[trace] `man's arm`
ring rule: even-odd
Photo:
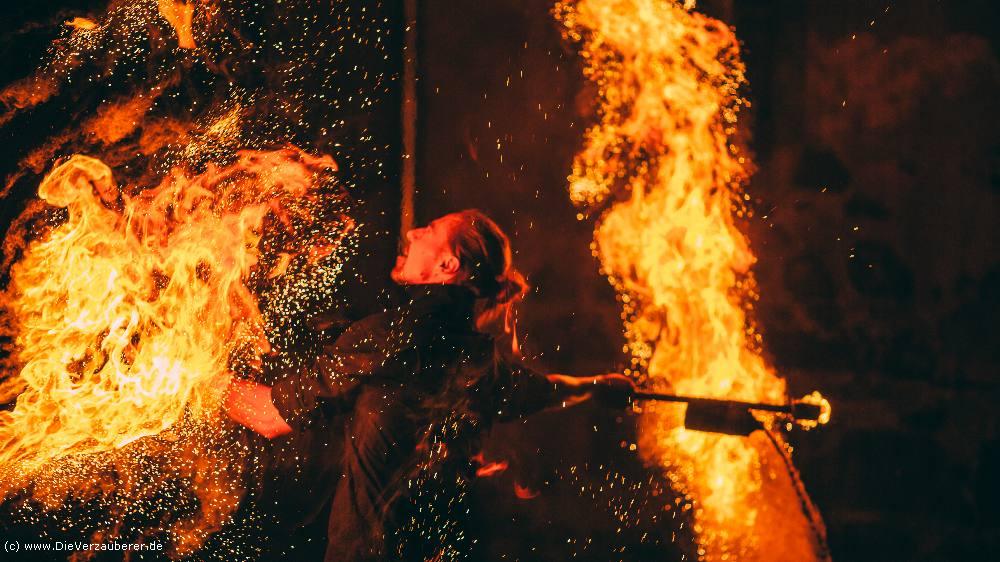
[[[624,375],[616,373],[610,373],[587,377],[578,377],[561,374],[549,374],[545,377],[555,388],[553,407],[559,406],[568,407],[595,398],[608,406],[624,408],[628,406],[630,396],[635,390],[633,381]]]
[[[307,368],[281,373],[276,369],[270,373],[284,376],[273,387],[253,382],[234,380],[225,404],[226,411],[233,420],[271,439],[292,431],[288,423],[305,416],[315,409],[321,400],[350,400],[354,391],[364,382],[380,375],[405,369],[409,361],[414,361],[414,347],[408,339],[385,333],[379,329],[381,324],[361,322],[348,329]]]
[[[484,403],[500,419],[525,416],[544,410],[560,407],[568,407],[595,398],[608,406],[626,408],[634,388],[632,380],[622,374],[612,373],[586,377],[578,377],[561,374],[542,374],[515,360],[500,359],[496,365],[498,370],[487,393],[493,397]]]

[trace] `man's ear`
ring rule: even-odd
[[[450,275],[457,274],[460,268],[460,263],[457,257],[453,255],[449,255],[443,259],[440,265],[442,273],[448,274]]]

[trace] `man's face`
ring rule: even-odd
[[[405,236],[406,242],[396,260],[391,276],[394,281],[401,284],[444,283],[451,282],[455,276],[455,271],[458,261],[453,252],[450,244],[451,230],[454,226],[455,218],[450,215],[445,215],[422,227],[409,230]]]

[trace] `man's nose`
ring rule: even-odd
[[[411,229],[406,232],[405,236],[407,240],[412,242],[414,238],[416,229]]]

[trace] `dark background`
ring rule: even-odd
[[[1000,23],[996,3],[985,1],[716,1],[699,3],[702,9],[733,24],[743,42],[753,108],[741,117],[758,169],[749,188],[758,217],[750,228],[761,297],[756,313],[768,353],[796,396],[819,388],[834,404],[834,421],[820,430],[794,437],[796,463],[827,524],[835,561],[928,561],[989,559],[1000,546],[1000,435],[997,319],[1000,275],[996,250],[1000,149],[996,101],[1000,78],[996,32]],[[576,221],[564,181],[583,131],[594,118],[574,51],[561,40],[547,3],[528,0],[420,2],[417,222],[472,205],[488,212],[512,235],[519,265],[536,288],[522,307],[520,329],[531,360],[553,371],[587,374],[615,369],[621,363],[621,330],[613,293],[589,253],[592,223]],[[567,467],[587,463],[590,482],[615,469],[641,480],[636,459],[618,447],[629,426],[596,409],[547,415],[497,432],[491,447],[515,460],[512,474],[544,492],[534,500],[515,500],[508,480],[478,494],[495,551],[514,553],[527,535],[539,559],[567,559],[567,541],[594,539],[585,559],[608,560],[607,549],[632,537],[613,532],[614,518],[570,490]],[[6,83],[35,69],[51,32],[30,22],[49,22],[60,9],[79,14],[102,9],[104,2],[5,3],[0,9],[0,81]],[[382,104],[384,138],[396,138],[397,105]],[[636,559],[666,559],[682,545],[632,552]],[[391,213],[399,195],[371,191],[384,213]],[[16,152],[17,133],[2,142]],[[399,178],[392,162],[385,181]],[[365,258],[378,265],[382,257],[373,252]]]

